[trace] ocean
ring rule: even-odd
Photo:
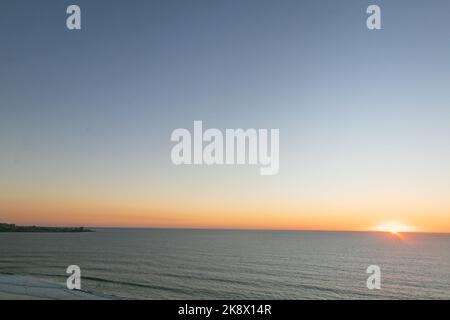
[[[450,299],[450,234],[425,234],[413,233],[394,235],[383,233],[353,232],[273,231],[209,230],[142,229],[96,229],[91,233],[0,233],[0,274],[13,274],[54,281],[65,285],[67,277],[66,268],[70,265],[77,265],[81,268],[82,290],[93,293],[131,299]],[[381,271],[381,289],[369,290],[365,284],[369,275],[365,272],[369,265],[378,265]]]

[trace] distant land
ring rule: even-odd
[[[83,227],[51,227],[29,226],[18,226],[14,224],[12,224],[0,223],[0,232],[32,232],[37,233],[39,232],[48,233],[77,232],[92,232],[92,230],[87,229]]]

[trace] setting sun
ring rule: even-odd
[[[387,223],[385,224],[384,224],[375,228],[376,231],[384,232],[388,232],[392,234],[397,234],[403,232],[410,232],[414,231],[413,228],[412,228],[408,226],[396,223]]]

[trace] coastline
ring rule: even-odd
[[[4,223],[0,223],[0,233],[76,233],[93,232],[92,230],[82,227],[56,227],[34,226],[20,226],[13,224]]]
[[[69,290],[62,284],[27,276],[7,274],[0,274],[0,300],[107,300],[112,298],[97,295],[82,291],[74,290]]]

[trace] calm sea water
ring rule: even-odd
[[[378,299],[450,299],[450,235],[424,234],[410,234],[400,237],[377,233],[257,231],[201,230],[174,230],[148,229],[144,230],[98,229],[95,233],[49,234],[38,234],[0,233],[0,273],[11,273],[30,276],[65,283],[67,266],[74,264],[82,268],[82,289],[90,292],[127,298],[150,299]],[[382,274],[382,290],[368,290],[366,286],[366,268],[373,264],[380,266]]]

